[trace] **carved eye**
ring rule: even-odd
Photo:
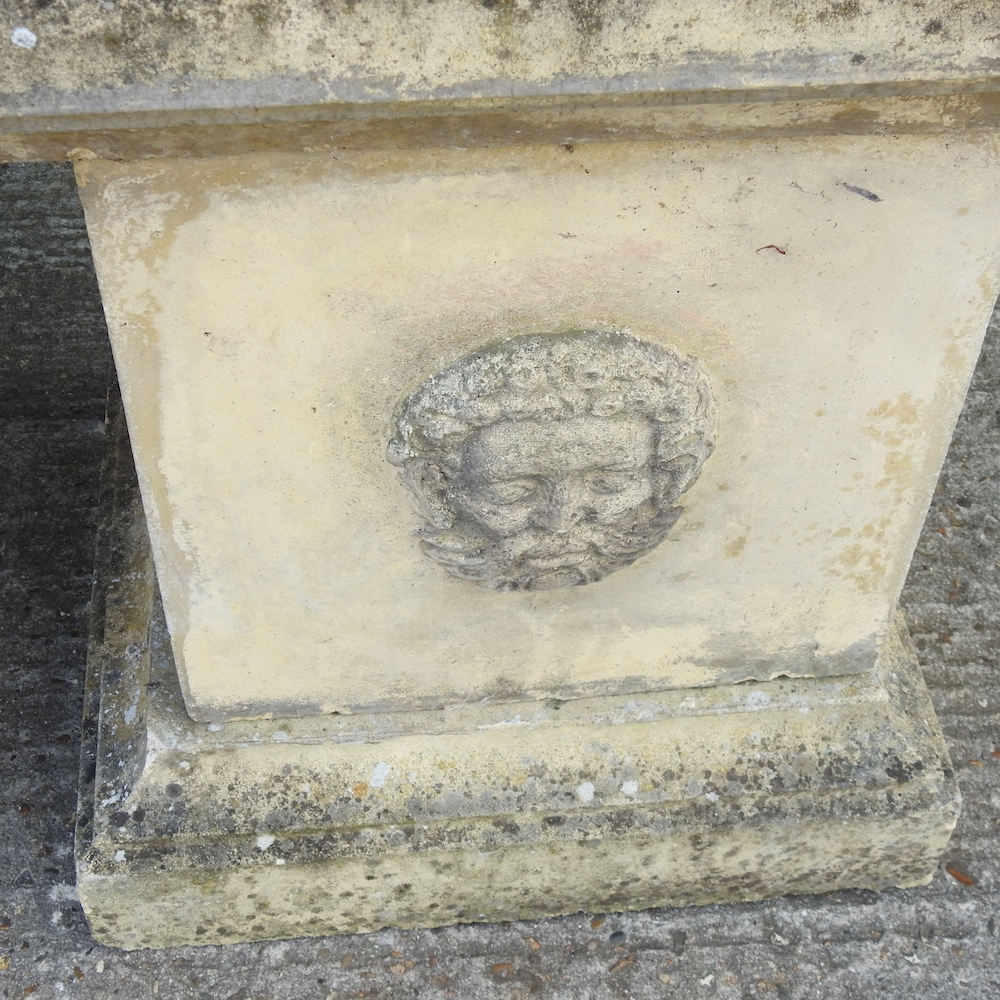
[[[587,480],[587,486],[590,492],[599,495],[614,495],[620,493],[629,488],[633,480],[633,474],[628,472],[622,472],[606,470],[601,470],[591,474]]]
[[[529,498],[538,490],[538,483],[528,478],[491,483],[484,491],[485,496],[493,502],[503,504],[512,504]]]

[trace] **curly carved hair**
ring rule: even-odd
[[[505,420],[551,421],[586,415],[609,417],[620,415],[643,416],[653,421],[657,441],[654,467],[673,472],[673,500],[688,487],[715,446],[716,411],[708,380],[691,359],[627,333],[597,330],[559,334],[518,336],[481,348],[428,379],[400,403],[387,453],[390,462],[405,469],[412,464],[455,470],[461,467],[463,445],[474,429]]]

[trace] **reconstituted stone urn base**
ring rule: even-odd
[[[77,839],[78,891],[97,941],[127,949],[250,940],[546,916],[584,910],[621,910],[750,900],[789,893],[916,885],[929,880],[957,819],[959,796],[943,740],[902,621],[885,643],[874,670],[853,677],[791,680],[569,701],[462,704],[449,709],[205,724],[191,721],[184,710],[163,621],[124,425],[119,417],[111,421],[87,687],[85,739]]]

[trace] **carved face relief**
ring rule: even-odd
[[[593,582],[628,565],[663,541],[682,510],[674,503],[697,476],[714,443],[715,411],[707,381],[691,360],[623,333],[593,332],[512,338],[462,359],[424,383],[401,403],[389,452],[427,523],[419,532],[423,552],[453,575],[498,590],[542,590]]]

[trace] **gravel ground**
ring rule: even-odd
[[[243,945],[123,953],[94,944],[75,896],[72,845],[89,593],[109,351],[81,213],[68,168],[30,165],[0,167],[0,696],[0,997],[189,998],[212,1000],[320,1000],[357,997],[510,998],[533,994],[564,998],[900,998],[1000,997],[996,923],[1000,889],[999,686],[996,670],[1000,640],[1000,488],[1000,314],[996,315],[903,593],[903,604],[963,788],[964,812],[944,862],[964,875],[961,881],[943,868],[927,888],[881,893],[843,892],[741,905],[615,914],[586,913],[553,920]]]

